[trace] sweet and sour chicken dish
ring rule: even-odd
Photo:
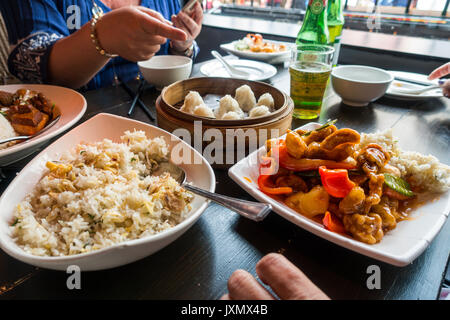
[[[417,201],[419,195],[427,191],[421,183],[422,175],[419,180],[399,161],[390,161],[394,152],[377,143],[369,142],[361,143],[361,134],[349,128],[338,129],[332,121],[313,131],[289,130],[284,138],[269,140],[266,144],[267,154],[261,158],[258,185],[261,191],[275,198],[302,215],[322,223],[330,231],[349,235],[363,243],[374,244],[380,242],[385,234],[396,227],[397,223],[408,218],[411,208]],[[439,164],[440,172],[447,184],[449,170],[447,166]],[[444,186],[442,192],[448,187]]]

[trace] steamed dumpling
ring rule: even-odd
[[[253,118],[267,115],[271,113],[268,107],[264,105],[260,106],[257,106],[250,110],[249,115],[250,118]]]
[[[215,118],[215,116],[211,108],[203,104],[204,105],[199,105],[194,108],[193,114],[197,116],[205,117],[210,118]]]
[[[271,94],[270,93],[266,93],[262,95],[261,95],[258,100],[257,106],[266,106],[270,109],[268,110],[273,110],[274,108],[274,100]]]
[[[186,95],[183,106],[179,110],[188,113],[193,114],[195,107],[202,105],[206,105],[205,104],[201,96],[198,92],[194,91],[191,91]]]
[[[216,115],[218,119],[223,119],[223,116],[227,113],[231,111],[232,111],[239,115],[240,119],[244,117],[244,113],[243,112],[239,106],[238,102],[229,95],[227,95],[220,99],[220,104],[218,109]]]
[[[229,111],[223,115],[221,119],[224,120],[237,120],[242,119],[241,115],[234,111]]]
[[[256,105],[256,99],[254,94],[250,87],[248,85],[244,85],[238,88],[237,87],[235,94],[235,98],[238,103],[240,107],[243,111],[248,112]]]

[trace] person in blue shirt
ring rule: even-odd
[[[194,40],[200,34],[203,16],[203,10],[198,2],[189,13],[182,12],[179,0],[1,0],[0,10],[7,29],[10,46],[8,65],[9,71],[23,82],[56,84],[72,88],[95,89],[113,84],[119,78],[125,82],[137,77],[139,70],[136,62],[146,60],[157,54],[173,54],[194,57],[198,50]]]

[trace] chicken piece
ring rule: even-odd
[[[340,129],[334,132],[325,138],[320,144],[321,148],[331,151],[332,150],[338,146],[345,143],[358,144],[360,141],[360,134],[356,131],[351,129],[345,128],[344,129]]]
[[[294,131],[288,130],[288,132],[286,136],[286,143],[287,151],[289,155],[297,159],[298,159],[302,158],[307,148],[307,146],[300,135]]]
[[[364,212],[367,213],[369,212],[372,206],[377,204],[381,201],[382,193],[383,195],[384,175],[382,174],[378,174],[370,173],[369,176],[369,195],[366,197],[365,206]]]
[[[360,241],[365,243],[372,244],[378,243],[383,238],[384,234],[382,227],[382,219],[378,214],[374,213],[370,213],[367,215],[357,214],[349,215],[345,215],[343,219],[344,228],[348,232],[355,238]]]
[[[317,185],[307,193],[301,192],[296,193],[288,197],[285,201],[286,205],[305,216],[311,218],[319,214],[323,214],[327,211],[329,203],[329,196],[323,186]]]
[[[392,213],[390,207],[384,205],[379,204],[372,206],[371,211],[372,212],[377,214],[381,217],[382,221],[382,227],[384,231],[388,231],[394,229],[396,226],[397,222],[395,217]]]
[[[372,143],[363,148],[358,154],[356,158],[359,165],[361,166],[362,170],[368,174],[371,173],[378,173],[388,162],[390,158],[389,153],[384,150],[380,145]]]
[[[336,126],[332,125],[329,126],[320,130],[316,130],[312,131],[309,135],[304,137],[304,142],[308,145],[313,142],[321,142],[326,138],[337,130]]]
[[[397,223],[398,222],[406,219],[408,215],[400,210],[399,209],[399,200],[383,195],[380,202],[380,205],[387,207],[390,209],[390,213],[395,217]]]
[[[340,201],[339,205],[339,209],[342,213],[347,215],[349,214],[362,213],[364,208],[365,199],[366,197],[364,191],[361,187],[356,186]]]
[[[10,106],[13,104],[14,100],[14,94],[8,92],[2,91],[0,91],[0,105],[5,106]]]
[[[331,134],[338,130],[337,129],[335,125],[332,125],[327,127],[320,130],[317,130],[311,131],[311,133],[303,138],[308,145],[313,142],[321,142]]]
[[[308,191],[308,189],[307,185],[304,180],[300,177],[294,174],[288,174],[290,175],[285,175],[278,177],[275,181],[276,186],[279,187],[291,187],[295,193],[300,191],[304,192]]]
[[[381,168],[380,172],[384,173],[388,173],[392,175],[397,177],[401,177],[401,173],[399,169],[396,167],[387,163],[388,164],[385,164],[383,168]]]
[[[322,159],[338,161],[342,161],[353,155],[355,150],[355,147],[353,143],[344,143],[338,146],[332,150],[327,150],[322,148],[320,144],[316,142],[312,142],[308,147],[305,153],[305,157],[311,159]]]

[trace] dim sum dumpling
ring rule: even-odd
[[[250,110],[249,115],[250,118],[253,118],[267,115],[271,113],[268,107],[264,105],[260,106],[257,106]]]
[[[270,93],[266,93],[262,95],[261,95],[258,100],[257,106],[267,106],[271,112],[274,108],[274,100],[271,94]]]
[[[188,113],[193,114],[195,107],[202,105],[206,105],[205,104],[201,96],[198,92],[194,91],[191,91],[186,95],[183,106],[179,110]]]
[[[239,115],[240,119],[244,117],[244,114],[239,105],[237,101],[229,95],[227,95],[220,99],[219,109],[218,107],[217,111],[217,115],[216,113],[217,118],[222,119],[225,114],[231,111],[232,111]]]
[[[226,113],[225,113],[221,119],[224,120],[237,120],[242,119],[241,115],[234,111],[230,111]]]
[[[254,94],[250,87],[248,85],[244,85],[238,88],[237,87],[235,94],[235,98],[238,103],[240,107],[243,111],[248,112],[256,105],[256,99]]]
[[[193,114],[198,116],[210,118],[215,118],[215,116],[211,108],[210,108],[204,104],[200,105],[199,105],[194,108]]]

